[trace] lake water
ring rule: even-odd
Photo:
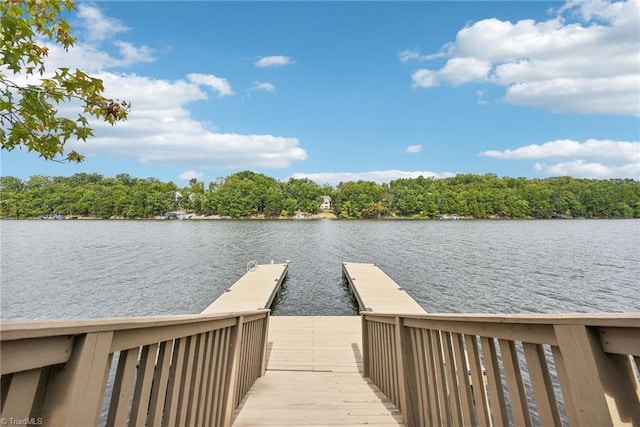
[[[429,312],[613,312],[640,311],[640,220],[432,221],[270,221],[186,221],[0,221],[1,241],[0,307],[2,319],[19,319],[153,315],[198,313],[246,272],[246,264],[253,259],[261,263],[290,261],[289,275],[274,309],[273,315],[344,315],[357,314],[342,280],[341,262],[375,262]]]

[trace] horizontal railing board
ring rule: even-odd
[[[156,343],[216,330],[234,326],[237,322],[236,318],[230,318],[226,319],[220,319],[192,324],[184,324],[161,326],[119,331],[115,333],[111,346],[111,351],[113,352],[150,344]]]
[[[205,322],[213,320],[271,312],[266,309],[221,313],[171,316],[127,317],[123,317],[92,319],[68,319],[44,321],[40,320],[26,321],[0,321],[0,338],[2,342],[19,339],[81,334],[135,329]]]
[[[418,318],[416,319],[445,320],[467,322],[515,323],[529,323],[554,325],[559,324],[592,326],[605,327],[640,327],[640,312],[626,312],[624,313],[537,313],[533,314],[529,313],[523,314],[494,313],[490,314],[478,313],[450,313],[400,314],[404,319]],[[374,313],[363,311],[359,314],[367,316],[377,316],[387,318],[393,318],[399,314],[387,313]]]
[[[552,325],[527,324],[519,323],[503,323],[475,322],[471,323],[456,321],[411,318],[405,320],[404,324],[408,327],[414,327],[424,329],[434,329],[457,333],[491,337],[510,340],[527,342],[537,344],[545,344],[556,345],[556,339]]]
[[[68,361],[73,347],[73,338],[70,336],[58,336],[34,339],[32,338],[3,342],[1,347],[2,353],[2,357],[0,365],[0,373],[3,375],[11,373],[29,370],[64,363]]]
[[[610,353],[635,356],[640,358],[640,338],[637,329],[609,327],[602,327],[598,329],[600,341],[605,352]]]

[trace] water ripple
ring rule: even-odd
[[[605,312],[640,311],[640,254],[640,221],[338,221],[314,221],[1,221],[2,249],[0,284],[1,317],[7,319],[49,318],[198,313],[245,273],[247,261],[256,260],[260,263],[291,261],[289,275],[274,309],[274,315],[341,315],[356,314],[350,297],[343,284],[340,265],[343,261],[376,263],[414,297],[429,312]]]

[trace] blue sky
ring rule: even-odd
[[[77,12],[68,18],[79,41],[67,54],[52,46],[47,67],[73,66],[104,79],[107,96],[129,100],[133,107],[127,122],[112,126],[95,122],[95,137],[86,143],[71,142],[67,146],[87,155],[82,165],[47,162],[25,151],[2,152],[2,175],[26,178],[32,175],[66,176],[81,172],[156,178],[185,186],[191,177],[207,182],[247,168],[285,181],[290,177],[308,177],[321,184],[361,179],[381,182],[418,175],[444,177],[462,173],[492,173],[502,176],[543,177],[565,175],[590,178],[640,178],[640,0],[591,2],[496,1],[346,2],[231,2],[201,1],[79,2]]]

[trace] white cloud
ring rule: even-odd
[[[277,56],[268,56],[262,57],[257,61],[253,64],[257,67],[263,68],[264,67],[275,67],[292,64],[295,62],[292,58],[285,56],[279,55]]]
[[[412,79],[414,83],[413,86],[416,87],[421,87],[425,88],[437,86],[439,85],[438,76],[436,72],[426,69],[422,69],[417,71],[412,74]]]
[[[251,89],[261,91],[271,92],[275,92],[276,88],[272,83],[256,81],[254,81]]]
[[[445,83],[456,85],[472,82],[492,83],[506,88],[505,100],[510,103],[533,106],[560,112],[640,115],[640,70],[638,66],[640,46],[640,0],[613,2],[599,0],[595,1],[571,1],[557,11],[558,16],[546,21],[523,20],[513,23],[496,19],[486,19],[465,27],[458,32],[455,42],[443,46],[441,52],[446,52],[449,59],[441,69],[418,69],[411,75],[414,87],[433,87]],[[398,54],[401,62],[429,57],[416,51],[405,51]],[[579,23],[564,18],[569,13],[579,18]]]
[[[455,176],[455,173],[437,173],[429,171],[411,171],[389,170],[383,171],[355,172],[336,172],[314,173],[296,173],[291,176],[297,179],[307,178],[321,185],[328,184],[335,186],[342,182],[354,182],[359,180],[370,181],[378,183],[387,183],[394,180],[402,178],[415,178],[419,176],[442,178]]]
[[[514,150],[509,149],[502,151],[488,151],[481,153],[482,156],[493,157],[501,159],[511,159],[526,160],[574,158],[593,159],[628,163],[633,162],[640,163],[640,142],[600,140],[591,139],[582,143],[574,140],[557,140],[548,142],[541,145],[534,144],[518,148]]]
[[[476,90],[477,99],[477,103],[481,105],[489,105],[489,103],[485,98],[486,90],[478,90],[477,92]]]
[[[93,6],[81,3],[77,5],[78,11],[77,15],[80,20],[79,24],[84,30],[86,39],[92,41],[101,41],[112,35],[129,30],[129,28],[117,19],[104,16],[101,10]]]
[[[454,85],[458,85],[474,81],[482,81],[486,80],[491,69],[491,65],[489,61],[485,60],[479,60],[475,58],[451,58],[442,69],[437,72],[425,69],[418,70],[412,76],[414,87],[430,87],[437,86],[443,81],[448,81]]]
[[[91,75],[101,72],[105,70],[127,67],[140,63],[147,63],[155,61],[154,50],[146,46],[136,46],[126,42],[118,41],[111,42],[113,49],[111,55],[100,46],[80,41],[66,51],[60,46],[47,43],[43,44],[49,49],[49,53],[45,61],[45,65],[47,73],[45,77],[52,75],[52,71],[62,67],[66,67],[72,70],[77,68]]]
[[[407,50],[399,52],[398,55],[400,62],[407,62],[411,60],[418,59],[420,58],[420,53],[417,49],[415,50]]]
[[[410,153],[418,153],[422,151],[423,150],[423,146],[419,144],[418,145],[414,145],[408,146],[405,150],[405,152]]]
[[[189,181],[192,179],[200,180],[204,177],[203,173],[191,170],[189,170],[181,173],[178,177],[181,180]]]
[[[278,168],[289,167],[292,162],[306,159],[308,153],[300,147],[298,139],[264,134],[255,134],[223,133],[212,130],[210,125],[195,120],[185,106],[192,101],[206,99],[207,95],[202,91],[197,78],[174,81],[160,80],[139,76],[104,73],[96,76],[103,79],[105,86],[114,93],[126,94],[128,101],[132,102],[133,108],[126,121],[113,126],[101,121],[91,121],[95,135],[88,143],[69,143],[67,148],[74,149],[90,157],[99,154],[134,158],[143,163],[168,164],[194,168]]]
[[[632,89],[640,86],[640,77],[631,75],[606,78],[577,78],[551,79],[546,81],[519,83],[510,86],[507,90],[505,100],[514,104],[535,106],[557,112],[598,113],[603,114],[638,115],[638,110],[640,103],[640,94]]]
[[[479,81],[486,80],[491,68],[491,65],[489,61],[475,58],[451,58],[446,64],[437,74],[439,80],[442,79],[446,80],[455,85],[459,85],[465,83],[473,81]]]
[[[568,2],[559,9],[560,12],[564,12],[569,10],[573,10],[575,14],[581,16],[583,20],[599,19],[610,20],[618,15],[622,4],[620,3],[612,3],[606,0],[591,0],[587,1],[583,0],[572,0]]]
[[[93,76],[103,80],[106,97],[127,99],[133,106],[127,120],[112,126],[103,121],[90,119],[90,125],[94,130],[94,136],[87,142],[67,142],[65,149],[74,149],[87,156],[87,164],[97,155],[133,158],[142,163],[153,163],[179,166],[193,173],[193,168],[206,169],[216,169],[280,168],[289,167],[293,162],[307,159],[307,154],[297,138],[267,134],[243,134],[236,132],[219,132],[211,122],[212,118],[199,121],[193,118],[187,107],[188,103],[209,99],[209,94],[205,87],[212,89],[221,96],[233,95],[233,90],[227,80],[212,74],[191,73],[180,79],[166,80],[140,76],[132,73],[110,72],[112,68],[129,65],[134,61],[153,61],[151,49],[116,40],[107,47],[116,49],[119,55],[113,56],[105,51],[103,44],[97,43],[99,38],[106,38],[109,32],[101,23],[111,23],[114,27],[110,29],[112,35],[127,29],[117,21],[104,17],[98,9],[80,4],[84,20],[97,28],[91,41],[81,40],[67,52],[60,48],[52,45],[47,58],[48,73],[59,67],[79,68]],[[62,104],[58,107],[66,116],[74,117],[80,107],[76,103]],[[39,76],[17,75],[13,81],[18,84],[33,83]],[[262,83],[261,90],[269,90],[273,85]]]
[[[147,46],[143,46],[137,47],[130,43],[122,41],[117,41],[113,43],[119,48],[119,51],[121,56],[118,66],[126,66],[138,63],[144,63],[153,62],[155,59],[153,55],[153,50]]]
[[[570,176],[578,178],[604,179],[613,178],[625,178],[640,179],[640,163],[617,166],[610,166],[595,162],[588,162],[581,160],[553,164],[537,163],[533,166],[535,170],[543,172],[549,176]]]
[[[446,44],[439,52],[432,54],[422,54],[419,49],[407,50],[402,51],[398,53],[398,57],[400,61],[404,63],[412,60],[423,61],[427,61],[439,58],[445,57],[449,54],[447,52],[451,44]]]
[[[116,34],[130,30],[120,21],[103,15],[101,9],[82,3],[78,3],[78,22],[77,26],[80,36],[76,43],[66,51],[61,46],[46,41],[42,42],[49,50],[45,63],[48,72],[61,67],[67,67],[72,70],[78,68],[90,74],[100,72],[104,70],[131,66],[135,64],[153,62],[155,58],[153,49],[145,45],[138,46],[115,38]]]
[[[216,76],[212,74],[206,74],[192,73],[187,75],[187,78],[192,82],[200,85],[204,85],[209,87],[218,92],[219,96],[228,96],[233,95],[233,91],[230,84],[225,78],[221,78]]]
[[[502,151],[493,150],[480,153],[481,156],[512,160],[555,160],[560,162],[556,163],[535,162],[533,169],[551,175],[568,175],[576,177],[601,178],[640,178],[640,142],[601,140],[590,139],[584,142],[580,142],[572,140],[560,140],[552,141],[539,145],[535,144],[522,147],[513,150],[509,149]]]

